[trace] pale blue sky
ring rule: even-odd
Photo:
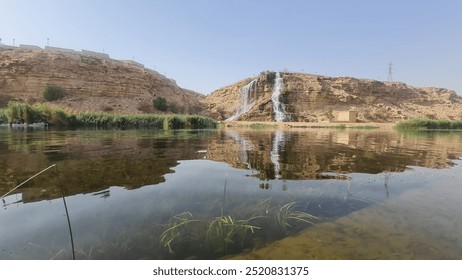
[[[387,79],[389,62],[393,63],[393,79],[415,86],[433,86],[450,88],[462,95],[462,0],[421,1],[391,0],[344,0],[304,0],[153,0],[109,1],[85,0],[77,1],[55,0],[28,1],[24,0],[0,0],[0,36],[3,44],[31,44],[44,47],[50,37],[50,46],[106,52],[114,59],[133,59],[175,80],[181,86],[207,94],[214,90],[267,70],[284,70],[334,76],[347,76],[383,80]]]

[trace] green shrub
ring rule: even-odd
[[[6,109],[0,109],[0,124],[2,123],[6,123],[8,122],[7,111]]]
[[[266,82],[271,85],[274,85],[276,78],[276,72],[272,72],[268,71],[266,73]]]
[[[42,90],[42,94],[43,98],[47,101],[55,101],[60,99],[64,97],[65,95],[65,93],[63,89],[59,87],[53,86],[45,86]]]
[[[159,97],[161,96],[154,98],[153,104],[156,109],[162,111],[166,111],[167,109],[168,108],[166,99],[163,97]]]

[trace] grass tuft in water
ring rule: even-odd
[[[247,238],[249,233],[254,234],[256,230],[261,229],[257,226],[253,225],[249,223],[249,220],[235,220],[229,215],[226,216],[222,216],[216,217],[210,220],[207,230],[206,235],[205,241],[207,248],[215,253],[221,253],[226,254],[226,248],[228,244],[238,247],[243,247]]]
[[[186,234],[186,230],[187,226],[191,223],[198,222],[202,221],[193,219],[193,215],[189,212],[184,212],[174,216],[171,220],[171,223],[168,225],[166,230],[162,233],[160,237],[160,241],[163,246],[168,248],[169,251],[172,255],[174,252],[172,247],[175,242],[177,242],[180,238],[184,238]]]
[[[296,228],[298,223],[304,223],[312,225],[316,225],[314,221],[320,221],[320,219],[315,216],[305,212],[295,210],[295,202],[290,202],[280,207],[278,211],[275,211],[274,216],[275,220],[275,224],[280,232],[284,235],[288,234]]]
[[[205,248],[208,254],[219,255],[225,254],[227,245],[232,244],[236,247],[242,247],[250,233],[253,233],[260,228],[254,225],[250,224],[248,220],[235,220],[231,215],[214,217],[210,219],[195,219],[190,212],[186,212],[175,215],[169,223],[166,228],[160,236],[160,242],[164,248],[168,248],[170,254],[176,254],[174,247],[180,247],[186,243],[191,242],[201,248]]]
[[[160,242],[164,248],[168,248],[170,254],[180,257],[180,254],[197,254],[197,251],[201,250],[200,254],[208,259],[212,256],[218,257],[240,252],[245,248],[252,247],[261,239],[265,239],[269,236],[275,236],[279,238],[298,232],[308,225],[315,225],[320,219],[308,213],[297,210],[296,202],[290,202],[280,206],[272,207],[270,199],[265,199],[255,205],[239,215],[239,219],[235,216],[222,214],[216,217],[199,219],[189,212],[185,212],[174,216],[171,220],[169,224],[165,225],[165,229],[160,236]]]

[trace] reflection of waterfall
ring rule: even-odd
[[[270,153],[271,157],[271,162],[273,163],[274,167],[275,178],[277,179],[281,178],[280,155],[279,157],[280,147],[283,145],[284,141],[284,134],[283,132],[279,130],[275,132],[275,135],[272,146],[272,149]]]
[[[246,164],[246,165],[248,169],[252,169],[251,165],[248,159],[248,151],[252,151],[253,150],[253,146],[251,141],[247,139],[242,138],[238,132],[230,130],[226,130],[226,135],[234,139],[238,144],[239,142],[240,149],[240,153],[239,158],[240,162]]]
[[[240,89],[241,101],[240,107],[237,109],[235,114],[227,119],[225,120],[227,121],[231,121],[235,120],[243,114],[246,113],[252,108],[255,103],[257,88],[257,79],[253,80],[248,84],[242,88]]]
[[[274,88],[272,95],[273,110],[275,115],[275,121],[278,122],[282,122],[288,119],[285,111],[284,103],[283,105],[280,101],[280,97],[283,87],[283,80],[278,71],[276,74],[276,76]]]

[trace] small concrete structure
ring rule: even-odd
[[[337,122],[356,122],[357,115],[357,111],[353,111],[352,110],[348,111],[339,111],[337,117]]]

